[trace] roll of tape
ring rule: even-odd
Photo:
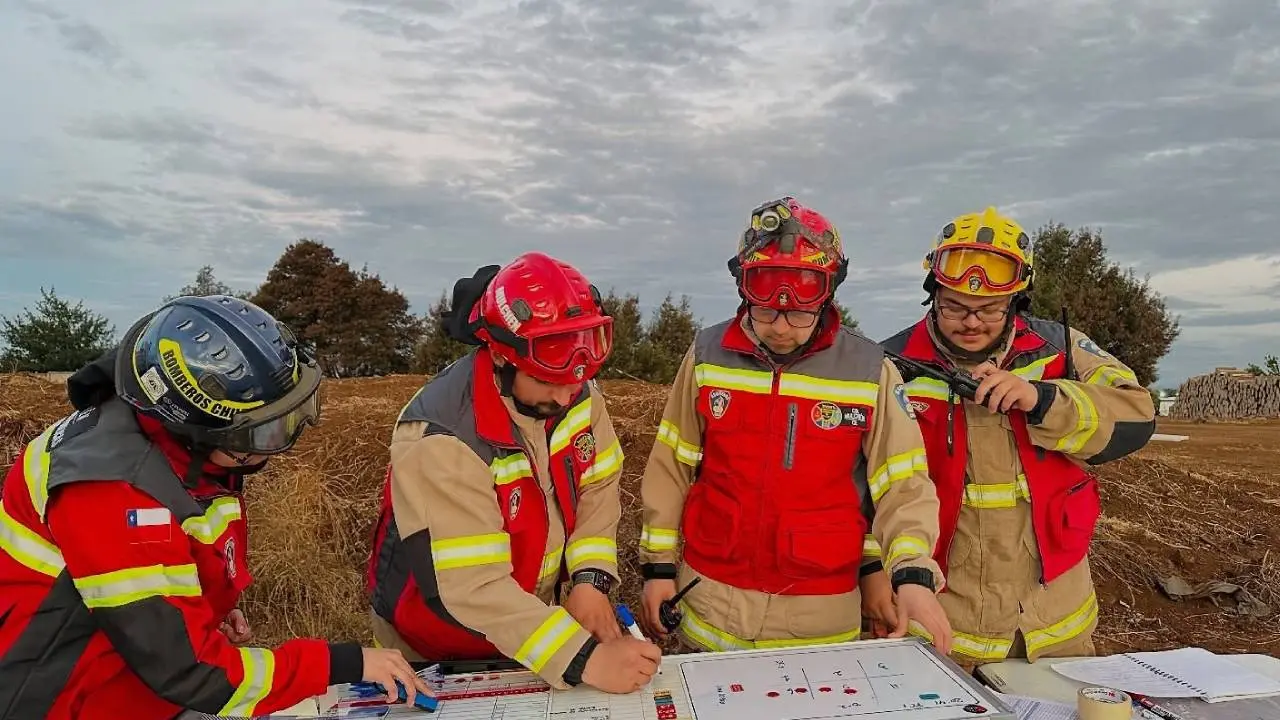
[[[1085,687],[1078,690],[1077,703],[1077,710],[1081,720],[1132,720],[1132,702],[1130,696],[1126,693],[1108,688],[1096,687]]]

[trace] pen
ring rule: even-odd
[[[1135,704],[1142,708],[1147,713],[1162,720],[1183,720],[1180,716],[1158,705],[1153,701],[1149,697],[1131,692],[1129,694]]]
[[[623,604],[616,605],[616,613],[621,623],[635,639],[646,640],[629,609]]]

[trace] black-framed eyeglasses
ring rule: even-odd
[[[800,310],[780,310],[773,308],[752,305],[749,310],[751,318],[757,322],[770,324],[776,321],[781,314],[790,326],[801,329],[813,326],[818,317],[818,313]]]
[[[1010,307],[983,307],[975,309],[957,305],[937,303],[938,312],[945,318],[954,321],[963,321],[970,315],[976,316],[981,322],[996,322],[1004,319],[1009,311]]]

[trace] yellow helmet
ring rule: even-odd
[[[1022,292],[1030,287],[1033,271],[1033,252],[1029,236],[1015,221],[1001,214],[993,207],[988,207],[985,211],[958,216],[944,227],[937,237],[934,247],[925,257],[923,267],[931,272],[926,282],[926,289],[934,282],[966,294],[985,297],[1002,296]]]

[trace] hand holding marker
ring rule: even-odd
[[[641,631],[633,615],[627,607],[623,604],[616,605],[616,613],[620,622],[634,638],[648,642],[648,640]],[[662,670],[660,662],[657,669],[657,674],[662,675]]]

